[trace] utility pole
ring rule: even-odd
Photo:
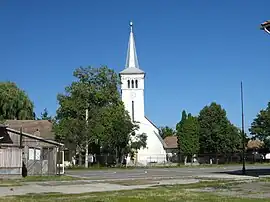
[[[88,140],[87,135],[89,134],[86,135],[86,139],[85,154],[85,168],[88,168]],[[86,110],[86,123],[87,127],[88,128],[88,107]],[[87,131],[89,130],[87,129]]]
[[[242,166],[242,174],[244,175],[246,174],[245,161],[245,139],[244,124],[244,111],[243,96],[243,85],[241,80],[241,102],[242,118],[242,132],[241,130],[242,134],[242,148],[243,146],[242,154],[243,152],[242,161],[243,165]]]

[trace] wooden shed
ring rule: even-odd
[[[23,131],[23,127],[18,130],[11,128],[6,125],[0,125],[0,177],[18,177],[22,176],[23,170],[29,175],[54,175],[60,173],[60,169],[57,169],[57,164],[63,164],[61,152],[63,144],[59,143],[55,141],[46,139],[40,136],[40,132],[38,128],[36,130],[33,134],[27,133]]]

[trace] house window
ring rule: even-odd
[[[134,80],[131,81],[132,88],[134,88]]]
[[[35,156],[34,152],[34,148],[29,148],[28,151],[28,159],[30,160],[34,160]]]
[[[128,84],[128,88],[130,88],[130,80],[128,80],[127,83]]]
[[[41,150],[38,148],[29,148],[28,151],[28,159],[31,160],[41,160]]]
[[[35,149],[35,160],[40,160],[41,154],[41,150],[39,149]]]
[[[135,88],[138,88],[138,80],[135,80]]]

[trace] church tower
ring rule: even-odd
[[[160,137],[158,128],[145,116],[145,112],[144,110],[145,106],[144,99],[144,86],[145,72],[140,69],[137,56],[132,21],[130,24],[130,32],[126,62],[125,69],[119,73],[121,81],[122,101],[124,102],[125,108],[128,111],[132,121],[137,123],[139,127],[137,132],[140,134],[146,134],[147,138],[146,144],[146,148],[140,148],[137,152],[137,156],[135,161],[136,165],[146,165],[150,163],[162,163],[166,162],[166,153],[165,149],[166,145],[161,137]]]
[[[144,84],[145,72],[140,69],[139,66],[136,50],[134,35],[133,30],[133,24],[134,23],[130,22],[130,34],[129,38],[127,55],[125,69],[122,71],[120,73],[121,82],[122,100],[124,103],[126,109],[129,113],[132,121],[140,122],[143,121],[145,116],[144,111]]]

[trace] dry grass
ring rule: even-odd
[[[195,184],[191,184],[187,186],[182,185],[168,186],[161,186],[153,188],[138,190],[125,191],[109,192],[96,193],[76,194],[61,194],[57,193],[35,194],[29,194],[24,196],[10,197],[0,198],[0,201],[7,202],[54,202],[58,201],[77,202],[141,202],[163,202],[167,201],[176,202],[199,202],[203,201],[210,202],[249,202],[254,201],[258,202],[263,201],[270,201],[266,199],[259,199],[239,198],[227,196],[219,196],[214,193],[205,193],[188,190],[191,189],[209,187],[221,188],[225,188],[231,186],[224,182],[218,181],[216,182],[205,182]]]

